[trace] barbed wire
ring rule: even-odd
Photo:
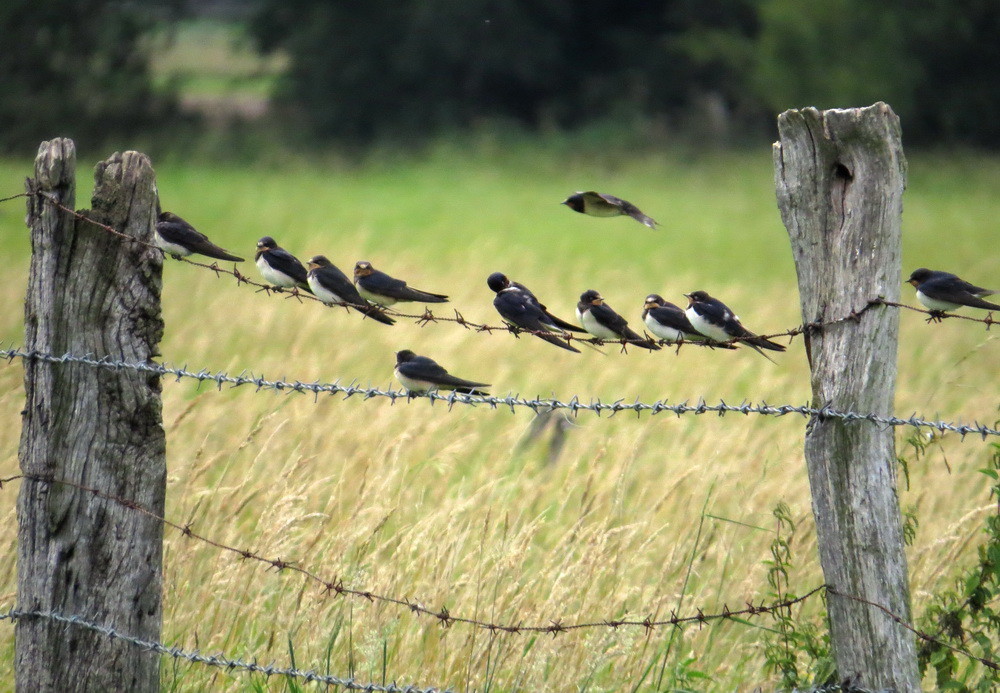
[[[184,659],[190,662],[232,670],[236,669],[268,676],[279,675],[317,683],[340,686],[349,690],[394,693],[450,693],[452,689],[408,685],[402,686],[394,682],[390,684],[362,683],[353,678],[343,678],[295,668],[259,664],[256,660],[248,661],[228,656],[222,653],[206,655],[197,650],[187,651],[179,647],[171,647],[157,641],[151,641],[122,634],[112,627],[95,623],[78,616],[40,610],[22,611],[13,607],[0,614],[0,621],[34,618],[42,618],[85,628],[131,644],[142,649],[177,659]],[[840,592],[827,585],[823,585],[801,599],[825,590],[827,594],[844,598],[876,608],[893,621],[919,638],[946,648],[954,653],[975,661],[994,671],[1000,671],[1000,663],[947,643],[919,630],[885,607],[870,600]]]
[[[648,616],[642,620],[628,619],[604,619],[597,621],[566,623],[566,617],[551,619],[549,625],[500,624],[454,615],[445,607],[436,612],[426,608],[415,600],[395,598],[370,591],[345,587],[341,578],[329,581],[289,560],[267,558],[256,552],[237,548],[208,538],[194,532],[190,524],[181,525],[165,518],[133,501],[112,495],[91,487],[64,480],[24,474],[0,479],[0,490],[14,480],[24,480],[68,486],[148,516],[188,537],[207,544],[218,549],[239,555],[242,559],[256,561],[273,567],[277,572],[288,571],[297,573],[320,585],[324,595],[351,596],[373,602],[381,602],[405,607],[414,614],[434,617],[446,628],[457,623],[470,625],[490,631],[517,634],[534,632],[554,635],[575,630],[605,627],[615,630],[621,627],[642,627],[648,630],[666,626],[679,627],[686,624],[696,623],[700,626],[710,621],[768,614],[792,607],[807,600],[821,592],[854,601],[878,609],[895,622],[925,641],[938,644],[966,657],[973,659],[992,669],[1000,671],[1000,664],[944,642],[935,636],[920,630],[886,607],[864,598],[842,592],[828,585],[820,585],[799,596],[777,601],[769,605],[762,602],[756,606],[748,600],[744,609],[732,610],[725,603],[720,612],[707,614],[699,607],[694,615],[678,616],[672,609],[670,619],[655,620]]]
[[[26,612],[11,607],[6,613],[0,613],[0,620],[16,621],[20,619],[41,618],[80,627],[103,634],[113,639],[124,641],[138,648],[174,658],[229,670],[239,670],[271,676],[285,676],[310,682],[338,686],[355,691],[394,693],[450,693],[454,690],[412,685],[362,683],[353,678],[345,678],[317,673],[313,670],[304,670],[293,667],[282,667],[274,664],[262,665],[255,660],[248,661],[223,654],[202,654],[199,650],[187,651],[179,647],[171,647],[157,641],[151,641],[123,634],[113,627],[92,622],[75,615],[67,615],[56,612],[36,610]]]
[[[624,397],[608,403],[597,399],[584,403],[575,394],[568,402],[553,398],[525,398],[515,394],[504,396],[479,396],[449,391],[447,395],[434,392],[418,393],[353,384],[341,385],[339,380],[331,383],[278,380],[271,380],[243,372],[237,376],[207,370],[192,371],[151,362],[131,362],[112,358],[70,354],[54,355],[33,350],[27,351],[12,347],[0,350],[0,357],[9,361],[18,358],[58,364],[75,363],[97,368],[134,371],[174,377],[178,381],[185,378],[214,383],[220,391],[224,384],[234,387],[253,386],[256,392],[268,391],[312,393],[316,399],[321,394],[343,394],[345,400],[357,395],[363,399],[388,398],[394,404],[400,400],[408,402],[419,399],[445,403],[450,410],[454,405],[486,405],[493,409],[509,409],[512,413],[518,408],[527,408],[536,413],[548,410],[564,410],[576,416],[582,411],[615,415],[622,412],[658,414],[662,413],[703,415],[713,413],[723,416],[728,413],[769,416],[801,415],[805,418],[840,419],[848,423],[865,422],[892,427],[926,428],[957,433],[964,440],[966,435],[975,434],[985,439],[989,436],[1000,436],[1000,430],[977,422],[969,424],[927,420],[914,414],[907,418],[839,410],[826,406],[818,408],[806,405],[773,405],[763,402],[756,404],[745,401],[738,405],[730,405],[721,400],[716,404],[708,404],[702,400],[693,405],[686,402],[671,404],[666,400],[625,402]]]
[[[642,627],[648,630],[666,626],[679,626],[691,623],[703,624],[713,620],[769,614],[780,609],[790,608],[822,590],[822,585],[801,596],[776,602],[769,605],[762,602],[757,606],[748,601],[743,609],[731,610],[725,604],[720,612],[708,615],[700,607],[694,615],[679,616],[672,610],[670,618],[658,620],[648,616],[643,619],[606,619],[565,624],[565,617],[552,618],[548,625],[503,624],[451,614],[446,605],[437,611],[424,607],[419,600],[382,595],[369,590],[345,587],[342,578],[326,579],[292,561],[279,558],[268,558],[255,551],[235,547],[207,537],[194,531],[190,523],[184,525],[171,521],[131,500],[123,498],[71,481],[30,474],[22,474],[0,479],[0,491],[12,481],[23,480],[71,487],[103,500],[116,503],[130,510],[141,514],[179,532],[184,536],[238,556],[242,559],[258,562],[273,568],[279,573],[285,571],[298,574],[319,586],[323,595],[347,596],[404,607],[412,613],[435,618],[445,629],[454,624],[464,624],[490,631],[516,634],[527,633],[545,633],[555,635],[570,631],[603,627],[615,630],[621,627]]]
[[[832,595],[870,606],[882,612],[889,618],[902,627],[911,632],[920,639],[946,648],[956,653],[979,662],[992,670],[1000,671],[1000,663],[986,658],[975,655],[968,651],[951,645],[934,636],[919,630],[886,607],[864,598],[844,593],[828,585],[825,587],[827,595]]]
[[[953,318],[985,324],[987,330],[997,322],[989,312],[984,318],[927,310],[877,297],[871,299],[863,306],[842,317],[806,323],[782,331],[756,336],[763,339],[793,338],[798,335],[818,332],[824,328],[847,322],[858,321],[863,313],[876,306],[903,308],[927,315],[927,322],[939,322],[944,319]],[[414,320],[420,328],[432,323],[452,323],[472,331],[491,333],[498,331],[519,335],[552,336],[550,331],[524,329],[509,325],[495,325],[468,320],[455,308],[453,316],[436,315],[427,307],[423,313],[405,313],[393,308],[383,307],[383,311],[391,317]],[[281,294],[288,298],[312,300],[327,306],[348,308],[351,304],[341,303],[326,304],[312,294],[258,282],[239,271],[234,264],[231,270],[221,266],[218,262],[204,263],[185,257],[174,257],[179,261],[213,272],[218,277],[225,275],[232,276],[238,285],[247,285],[267,294]],[[725,341],[699,340],[672,341],[652,338],[632,339],[604,339],[593,337],[581,337],[566,331],[562,336],[569,345],[574,341],[593,346],[618,345],[625,354],[628,345],[653,343],[674,348],[676,354],[685,345],[713,348],[735,346],[747,340],[733,339]],[[156,244],[140,240],[65,206],[49,193],[38,190],[0,199],[0,203],[22,197],[37,196],[57,208],[125,240],[168,254]]]

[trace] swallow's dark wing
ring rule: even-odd
[[[486,394],[474,388],[486,387],[490,384],[461,379],[450,374],[442,367],[434,361],[426,357],[417,356],[408,361],[397,365],[398,370],[405,376],[414,380],[431,383],[442,389],[448,389],[474,391],[474,394]]]
[[[761,348],[782,352],[786,350],[785,346],[758,336],[743,326],[736,315],[727,307],[718,300],[713,300],[701,303],[700,305],[707,308],[708,313],[713,316],[709,320],[721,326],[733,338],[738,338],[762,354]]]
[[[666,327],[677,330],[685,334],[695,336],[700,339],[703,338],[691,324],[684,311],[678,307],[671,304],[670,306],[662,306],[650,309],[649,312],[655,320]]]
[[[656,350],[661,347],[647,340],[630,328],[623,317],[606,304],[590,305],[590,312],[596,320],[625,339],[632,340],[639,340],[635,345],[645,348]]]
[[[430,303],[438,303],[447,302],[448,298],[446,295],[436,294],[422,291],[409,287],[405,281],[390,276],[380,271],[375,270],[370,274],[358,278],[358,283],[367,291],[373,294],[390,297],[399,301],[416,301]]]
[[[962,305],[990,310],[1000,310],[1000,305],[983,300],[982,297],[992,295],[995,291],[974,285],[961,279],[954,275],[941,273],[943,275],[927,280],[918,287],[923,294],[933,299]]]
[[[519,290],[506,289],[497,294],[494,299],[494,305],[500,315],[509,323],[523,329],[539,332],[538,337],[559,347],[578,353],[579,351],[554,335],[543,333],[559,329],[549,318],[541,307],[525,293]]]
[[[245,259],[231,254],[213,243],[202,233],[193,228],[190,224],[179,217],[174,216],[173,220],[156,222],[156,231],[166,242],[184,247],[191,251],[211,258],[228,261],[239,262]]]
[[[303,264],[293,255],[282,248],[278,247],[265,251],[265,258],[269,265],[275,270],[289,277],[306,288],[308,287],[307,272]]]
[[[377,307],[372,305],[361,296],[354,285],[339,268],[331,264],[314,269],[314,276],[324,288],[340,297],[342,301],[371,318],[386,325],[392,325],[396,322]]]
[[[612,195],[606,194],[594,193],[608,204],[619,208],[622,212],[650,228],[655,230],[657,223],[655,220],[645,214],[637,207],[633,204],[627,201]]]
[[[578,325],[561,319],[551,313],[526,286],[517,282],[512,282],[511,287],[515,288],[525,293],[535,305],[537,305],[547,318],[557,327],[563,330],[582,333],[586,333],[586,330]]]

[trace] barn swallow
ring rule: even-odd
[[[309,259],[307,278],[308,284],[314,294],[327,305],[343,303],[377,321],[387,325],[393,325],[395,321],[377,307],[370,304],[362,297],[346,275],[323,255],[318,255]]]
[[[449,374],[446,370],[433,360],[427,357],[417,355],[409,350],[402,350],[396,353],[397,360],[394,373],[399,382],[411,393],[423,393],[435,390],[452,390],[478,396],[488,396],[487,392],[478,388],[489,387],[489,384],[470,381],[458,378]]]
[[[300,289],[312,293],[308,283],[306,268],[302,264],[295,256],[279,246],[271,236],[264,236],[257,242],[256,259],[256,264],[262,276],[269,282],[281,288]]]
[[[498,293],[504,289],[512,287],[521,291],[527,295],[531,302],[535,304],[553,324],[565,331],[585,333],[585,329],[568,321],[563,320],[553,315],[537,298],[526,286],[518,282],[512,282],[505,274],[498,272],[494,272],[488,278],[487,282],[489,287],[494,291]]]
[[[646,297],[642,314],[643,321],[647,327],[655,336],[671,342],[692,341],[704,341],[708,339],[694,328],[683,309],[676,305],[663,299],[660,295],[651,294]],[[735,349],[733,345],[719,344],[721,348]]]
[[[589,333],[600,339],[613,340],[640,340],[634,344],[645,349],[656,350],[661,348],[651,341],[644,338],[628,327],[627,321],[604,302],[603,298],[596,290],[587,290],[581,296],[577,308],[577,317]]]
[[[657,224],[655,220],[641,212],[635,205],[612,195],[599,193],[594,191],[576,192],[561,203],[574,211],[596,217],[611,217],[623,215],[629,216],[650,228],[655,229]]]
[[[160,212],[155,226],[155,244],[176,259],[197,253],[214,259],[237,262],[241,262],[245,259],[231,254],[211,242],[208,238],[179,216],[169,212]]]
[[[760,347],[776,351],[785,351],[785,347],[751,332],[742,325],[739,318],[725,304],[702,291],[696,291],[685,295],[689,300],[689,305],[685,312],[692,325],[697,331],[713,340],[721,342],[738,339],[750,346],[770,360]]]
[[[366,261],[359,261],[354,267],[354,282],[359,294],[370,302],[384,306],[389,306],[402,301],[411,301],[429,303],[442,303],[448,301],[448,296],[426,292],[409,287],[406,282],[392,277],[372,267],[371,263]]]
[[[974,307],[989,310],[1000,310],[1000,305],[983,300],[984,296],[998,294],[998,290],[989,290],[969,283],[950,273],[920,268],[913,272],[907,282],[915,287],[918,300],[932,312],[937,313],[956,309],[962,306]]]
[[[564,330],[557,325],[531,293],[514,285],[501,273],[494,273],[489,276],[487,284],[496,294],[493,302],[494,306],[505,322],[515,327],[536,332],[538,337],[561,348],[577,353],[580,351],[564,340],[553,334],[543,334],[549,332],[563,334]]]

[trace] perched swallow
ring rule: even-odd
[[[563,320],[553,315],[537,298],[526,286],[518,282],[511,282],[507,276],[499,272],[495,272],[489,276],[487,281],[488,285],[493,291],[498,293],[504,289],[512,287],[521,291],[527,295],[531,302],[535,304],[553,324],[565,331],[585,333],[585,329],[568,321]]]
[[[596,217],[611,217],[623,215],[629,216],[650,228],[655,229],[657,224],[655,220],[641,212],[635,205],[612,195],[599,193],[594,191],[576,192],[561,203],[574,211]]]
[[[634,345],[652,350],[659,350],[659,346],[644,338],[628,327],[627,321],[604,302],[603,298],[596,290],[588,290],[581,295],[577,308],[577,317],[589,333],[600,339],[615,340],[625,339],[630,340],[640,340]]]
[[[362,297],[346,275],[323,255],[318,255],[309,259],[307,278],[308,284],[314,294],[322,301],[328,305],[332,304],[343,303],[373,319],[387,325],[393,325],[395,321],[377,307],[370,304]]]
[[[434,390],[452,390],[480,396],[488,396],[487,392],[477,388],[490,386],[489,384],[470,381],[458,378],[449,374],[446,370],[433,360],[427,357],[417,355],[409,350],[403,350],[396,353],[397,360],[394,373],[399,382],[411,393],[423,393]]]
[[[281,288],[301,289],[312,293],[308,283],[306,268],[302,264],[295,256],[279,246],[271,236],[264,236],[257,243],[256,264],[262,276],[269,282]]]
[[[694,328],[683,309],[655,294],[651,294],[646,297],[642,314],[643,321],[647,327],[655,336],[671,342],[692,341],[706,341],[706,336],[700,333]],[[735,349],[733,345],[719,344],[721,348]]]
[[[494,306],[505,322],[515,327],[536,332],[564,333],[564,329],[557,325],[531,292],[514,285],[502,273],[494,273],[489,276],[487,284],[496,294],[493,302]],[[538,338],[567,350],[577,353],[580,352],[566,341],[552,334],[537,334]]]
[[[685,312],[692,325],[697,331],[713,340],[721,342],[736,339],[743,341],[770,360],[760,347],[776,351],[786,351],[784,346],[758,336],[751,332],[742,325],[739,318],[725,304],[702,291],[696,291],[685,295],[689,300],[689,305]]]
[[[985,301],[982,297],[1000,293],[996,290],[989,290],[969,283],[950,273],[920,268],[913,272],[907,282],[915,287],[918,300],[932,312],[941,312],[958,309],[961,305],[989,310],[1000,310],[1000,305]]]
[[[426,292],[414,289],[408,286],[406,282],[392,277],[372,267],[371,263],[366,261],[359,261],[354,267],[354,282],[359,294],[370,302],[384,306],[390,306],[398,302],[407,301],[430,303],[442,303],[448,301],[448,296]]]
[[[204,235],[179,216],[169,212],[160,212],[155,227],[155,244],[176,259],[196,253],[215,259],[236,262],[240,262],[245,259],[231,254],[213,243]]]

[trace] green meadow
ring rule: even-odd
[[[168,471],[167,517],[217,541],[287,560],[344,586],[417,601],[428,608],[503,624],[547,624],[709,613],[774,599],[766,580],[776,505],[786,502],[796,523],[789,583],[799,595],[822,583],[801,441],[806,421],[796,417],[578,415],[559,460],[547,463],[545,440],[521,446],[532,413],[412,402],[254,392],[166,380],[163,387]],[[684,292],[702,288],[726,302],[758,333],[778,332],[800,323],[794,265],[774,197],[770,148],[733,152],[605,148],[597,141],[478,135],[400,155],[387,149],[353,160],[322,153],[244,166],[166,159],[154,162],[161,201],[220,245],[249,259],[239,269],[256,278],[252,260],[256,239],[267,234],[301,258],[323,253],[348,273],[361,258],[421,289],[452,296],[437,312],[498,325],[485,277],[497,269],[530,286],[556,315],[571,319],[580,293],[594,287],[637,328],[643,299],[651,291],[682,304]],[[164,642],[192,648],[369,680],[480,691],[770,690],[779,677],[765,668],[764,645],[778,637],[771,617],[677,629],[584,629],[551,637],[442,626],[399,607],[327,594],[295,573],[273,571],[165,530]],[[770,363],[752,350],[562,351],[533,338],[406,321],[387,327],[345,311],[262,293],[189,265],[164,260],[162,361],[187,368],[393,387],[394,352],[405,347],[433,358],[458,376],[492,383],[491,393],[582,399],[807,403],[811,389],[800,339]],[[904,205],[904,274],[919,266],[948,270],[981,285],[1000,287],[1000,159],[969,154],[912,153]],[[987,442],[944,434],[918,459],[900,429],[897,452],[910,460],[900,504],[920,518],[909,556],[915,614],[973,563],[983,520],[993,509],[981,470],[993,451]],[[908,311],[902,312],[896,413],[965,422],[999,420],[1000,343],[983,325],[954,320],[935,325]],[[0,342],[20,345],[29,253],[23,199],[0,204]],[[163,690],[298,690],[293,684],[163,659]],[[23,368],[17,360],[0,368],[0,477],[16,474]],[[576,214],[559,204],[571,191],[606,191],[632,201],[661,223],[656,232],[626,218],[596,219]],[[10,530],[0,538],[0,610],[13,605],[16,591],[15,482],[0,490],[0,517]],[[0,161],[0,197],[20,192],[34,165],[29,156]],[[0,681],[12,678],[13,628],[0,626]],[[77,208],[88,208],[94,159],[79,160]],[[796,620],[822,625],[822,602],[816,597],[794,611]],[[914,303],[912,288],[903,284],[903,301]]]

